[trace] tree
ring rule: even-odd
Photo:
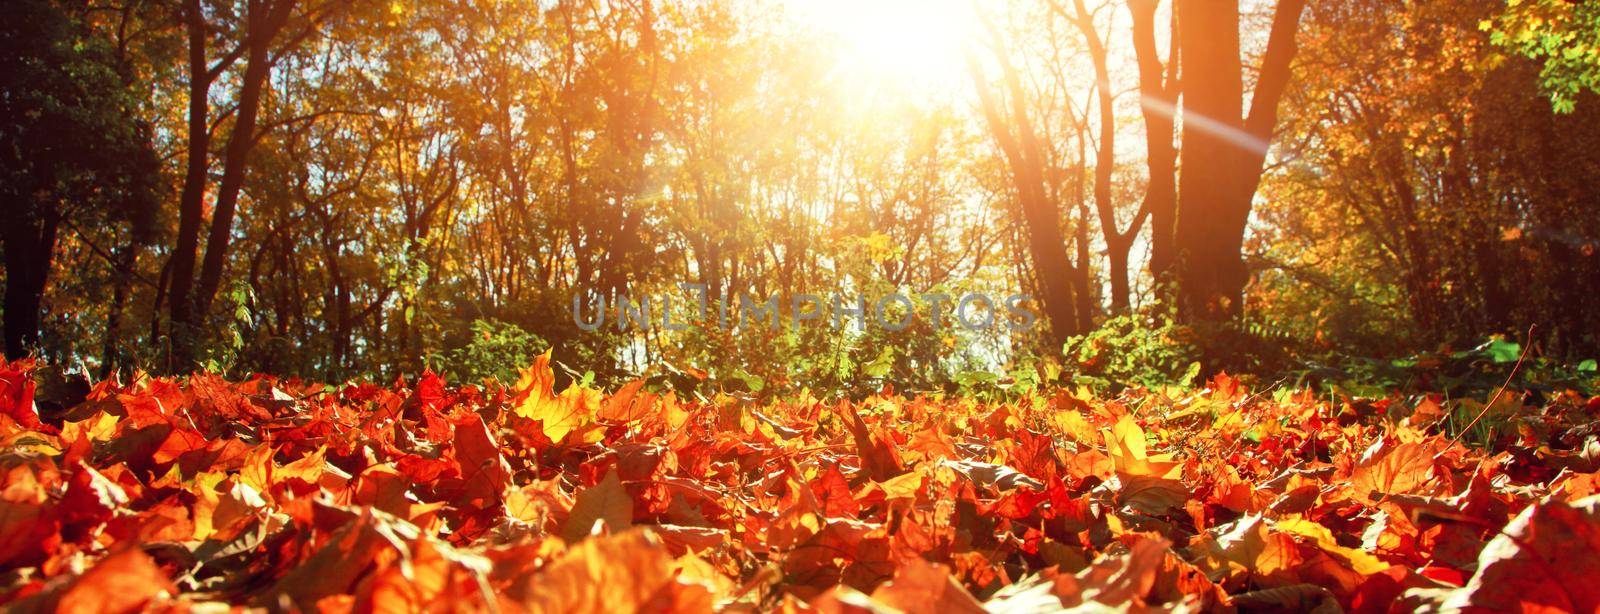
[[[1243,63],[1240,54],[1240,13],[1238,0],[1176,0],[1178,33],[1182,65],[1182,142],[1175,241],[1181,314],[1192,320],[1216,322],[1231,320],[1243,311],[1243,291],[1249,277],[1243,258],[1243,239],[1278,115],[1278,104],[1289,83],[1291,62],[1296,52],[1296,33],[1305,2],[1301,0],[1281,0],[1277,6],[1246,116],[1242,107],[1244,91]]]
[[[1148,269],[1158,286],[1171,283],[1176,270],[1177,180],[1176,176],[1177,148],[1174,142],[1175,120],[1178,110],[1181,49],[1174,11],[1169,30],[1169,57],[1165,62],[1160,58],[1156,40],[1156,14],[1160,0],[1128,0],[1132,21],[1131,35],[1138,68],[1142,115],[1145,124],[1146,146],[1145,155],[1149,176],[1146,191],[1144,209],[1149,212],[1151,228],[1151,252]]]
[[[1528,323],[1537,323],[1542,352],[1584,359],[1600,347],[1594,311],[1585,298],[1600,293],[1599,216],[1591,189],[1600,166],[1600,106],[1580,104],[1571,113],[1556,113],[1536,91],[1543,69],[1538,61],[1501,55],[1480,24],[1506,8],[1496,0],[1434,0],[1397,5],[1379,0],[1333,0],[1311,3],[1291,101],[1285,105],[1284,148],[1296,163],[1264,184],[1261,295],[1276,297],[1265,313],[1281,325],[1318,336],[1331,345],[1377,349],[1448,343],[1477,344],[1486,333],[1523,334]]]
[[[1036,98],[1025,88],[1022,73],[1013,61],[1004,37],[992,20],[984,19],[995,62],[1001,71],[999,88],[992,89],[975,54],[967,56],[968,71],[974,82],[985,123],[1005,161],[1009,181],[1020,210],[1026,247],[1044,315],[1049,327],[1049,347],[1057,347],[1068,338],[1091,328],[1096,305],[1091,290],[1086,204],[1081,196],[1082,184],[1077,185],[1080,197],[1075,199],[1078,211],[1073,243],[1077,257],[1069,256],[1067,235],[1063,231],[1064,172],[1042,136],[1037,113],[1030,113],[1028,103]],[[1071,121],[1081,148],[1086,120]]]
[[[1589,1],[1559,0],[1523,0],[1507,3],[1500,15],[1480,21],[1479,27],[1492,32],[1492,41],[1497,45],[1526,57],[1541,61],[1540,85],[1550,98],[1554,109],[1561,113],[1571,113],[1583,91],[1600,93],[1600,3]]]
[[[1113,177],[1116,165],[1116,149],[1117,119],[1107,49],[1098,32],[1093,15],[1082,0],[1073,0],[1074,11],[1070,14],[1057,2],[1051,2],[1051,9],[1076,26],[1083,37],[1095,75],[1095,96],[1099,113],[1099,132],[1095,142],[1096,155],[1093,199],[1106,250],[1112,310],[1119,313],[1126,312],[1131,306],[1130,252],[1146,221],[1155,209],[1165,206],[1160,191],[1170,188],[1170,173],[1165,179],[1167,188],[1157,185],[1157,169],[1152,168],[1152,183],[1142,206],[1135,212],[1126,229],[1119,227],[1113,192]],[[1159,126],[1152,126],[1152,141],[1159,140]],[[1152,160],[1163,152],[1157,152],[1152,155]]]
[[[232,49],[214,61],[208,51],[216,32],[226,32],[228,24],[214,23],[213,14],[230,15],[239,8],[230,4],[210,8],[201,0],[185,0],[182,15],[188,39],[188,127],[187,167],[179,207],[179,225],[168,273],[170,281],[169,310],[175,361],[185,368],[195,359],[196,346],[212,301],[222,281],[237,207],[250,155],[259,140],[258,118],[272,68],[288,52],[312,35],[338,3],[303,8],[298,0],[246,0],[241,21],[233,25],[231,36],[237,38]],[[212,135],[211,98],[213,85],[242,57],[244,64],[232,113],[234,119],[223,153],[221,177],[215,191],[204,257],[196,278],[200,226],[204,217],[208,190]],[[295,29],[288,28],[300,7]]]
[[[10,15],[0,31],[0,167],[0,202],[4,202],[6,221],[0,227],[5,263],[4,335],[6,356],[15,358],[26,354],[40,342],[41,305],[54,261],[58,239],[64,225],[99,225],[127,221],[148,228],[155,205],[157,165],[147,124],[130,120],[137,106],[110,46],[60,5],[44,0],[23,0],[8,7]]]

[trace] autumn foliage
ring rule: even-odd
[[[970,612],[1099,607],[1138,609],[1385,611],[1424,608],[1591,612],[1600,607],[1600,478],[1593,401],[1571,393],[1514,412],[1515,435],[1481,451],[1438,431],[1441,408],[1252,392],[1224,375],[1181,398],[1143,391],[1103,400],[1067,391],[1001,404],[880,394],[855,403],[794,398],[763,404],[726,396],[692,401],[632,384],[610,394],[577,386],[556,392],[546,355],[514,385],[457,386],[425,373],[413,384],[327,386],[260,375],[237,383],[210,374],[100,382],[71,404],[37,402],[33,363],[0,363],[0,603],[14,611],[182,610],[212,604],[291,610],[414,611],[424,609],[531,611],[724,610]]]

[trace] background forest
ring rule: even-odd
[[[884,2],[576,0],[111,0],[13,0],[0,27],[0,191],[6,352],[106,374],[115,370],[263,372],[334,381],[439,371],[454,381],[507,377],[553,346],[558,376],[613,384],[642,374],[760,392],[1014,386],[1052,380],[1154,385],[1221,369],[1316,379],[1404,383],[1408,366],[1463,360],[1512,363],[1523,349],[1570,377],[1593,378],[1600,345],[1600,118],[1600,8],[1590,1],[1294,0],[1243,3],[1238,13],[1181,1]],[[920,320],[904,331],[826,327],[582,332],[572,320],[573,296],[673,293],[681,281],[705,284],[711,295],[1030,293],[1045,324],[1029,332],[973,332]]]

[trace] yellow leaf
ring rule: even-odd
[[[535,358],[535,362],[522,372],[516,387],[519,395],[531,400],[549,400],[554,398],[553,388],[554,378],[549,364],[551,353],[548,351]]]
[[[290,478],[298,478],[309,484],[319,484],[325,469],[326,446],[321,446],[314,452],[279,468],[274,476],[274,480],[281,481]]]
[[[110,441],[114,437],[119,420],[117,416],[101,411],[93,417],[77,422],[67,422],[62,429],[61,440],[65,442],[76,441],[80,435],[86,437],[92,442]]]
[[[574,386],[557,396],[552,392],[553,374],[549,365],[550,353],[546,352],[535,360],[534,364],[524,371],[518,383],[518,401],[512,410],[519,416],[540,422],[544,435],[554,442],[560,442],[571,432],[589,424],[600,403],[601,396],[598,391]]]
[[[1053,413],[1055,425],[1059,431],[1080,443],[1091,445],[1096,442],[1097,431],[1093,428],[1079,411],[1070,410]]]
[[[1170,455],[1164,454],[1149,456],[1147,452],[1144,432],[1131,417],[1123,415],[1110,431],[1104,431],[1104,437],[1110,457],[1117,472],[1130,475],[1177,479],[1181,476],[1182,467],[1180,463],[1172,461]]]
[[[1313,541],[1319,548],[1350,565],[1351,569],[1363,575],[1371,575],[1385,570],[1390,566],[1367,552],[1338,545],[1330,529],[1318,523],[1303,519],[1291,519],[1274,522],[1273,529],[1301,536]]]
[[[673,394],[669,393],[661,399],[661,405],[666,424],[671,430],[675,431],[680,428],[687,422],[690,417],[690,413],[681,406]]]
[[[922,475],[918,472],[912,471],[883,482],[879,484],[884,491],[886,499],[892,500],[899,499],[915,499],[922,483]]]
[[[239,482],[259,492],[267,492],[273,481],[273,477],[276,467],[273,459],[274,451],[271,445],[262,444],[253,448],[248,452],[238,477]]]

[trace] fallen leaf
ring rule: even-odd
[[[1482,549],[1477,571],[1465,586],[1452,592],[1442,606],[1446,609],[1481,609],[1487,611],[1506,611],[1593,612],[1600,610],[1600,559],[1592,554],[1600,551],[1600,495],[1570,504],[1554,500],[1532,504],[1519,514]]]
[[[596,485],[578,493],[570,514],[562,530],[561,536],[571,544],[581,541],[594,532],[596,523],[602,523],[608,532],[617,533],[632,526],[633,510],[633,500],[619,480],[616,470],[612,470]]]

